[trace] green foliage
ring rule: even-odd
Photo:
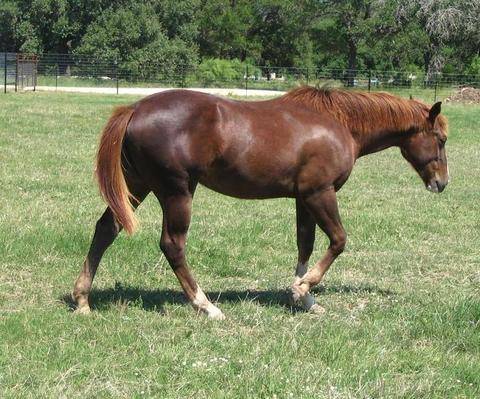
[[[190,82],[197,82],[208,87],[223,81],[226,84],[241,81],[245,79],[248,71],[248,79],[259,78],[261,75],[261,70],[237,59],[230,60],[220,59],[206,59],[200,63],[194,72],[188,78]]]
[[[475,75],[480,77],[480,55],[476,55],[472,60],[466,71],[469,74]]]
[[[198,67],[196,73],[196,78],[208,85],[220,81],[230,82],[229,81],[244,79],[245,69],[242,64],[238,59],[229,60],[219,59],[205,59]]]
[[[151,44],[141,49],[135,50],[129,60],[122,65],[126,74],[131,73],[138,79],[176,80],[175,81],[182,79],[184,73],[196,64],[197,55],[194,49],[179,39],[168,40],[165,36],[161,36]]]
[[[173,73],[181,74],[179,65],[183,63],[186,70],[205,59],[238,60],[268,67],[276,66],[306,68],[404,70],[413,65],[426,72],[462,73],[471,70],[472,56],[478,55],[480,46],[479,19],[474,17],[480,10],[480,1],[462,0],[447,0],[439,2],[418,0],[301,0],[151,0],[136,2],[129,0],[2,0],[0,4],[0,50],[42,53],[51,52],[91,56],[97,63],[118,61],[120,71],[124,74],[161,79]],[[353,83],[354,76],[350,75],[349,82]]]
[[[254,15],[253,2],[246,0],[231,1],[229,0],[212,0],[204,3],[199,18],[199,42],[201,54],[207,57],[225,58],[232,59],[237,58],[243,60],[248,56],[257,58],[259,51],[258,43],[249,35],[249,30],[254,29]]]
[[[74,51],[79,55],[87,55],[102,61],[112,63],[117,60],[122,61],[127,60],[135,50],[144,48],[157,40],[161,40],[162,35],[163,35],[159,21],[154,17],[152,7],[142,4],[135,4],[130,7],[115,10],[109,9],[98,17],[88,28],[79,47]]]
[[[8,51],[12,51],[15,50],[15,23],[17,20],[19,15],[19,11],[18,6],[14,0],[8,0],[0,2],[0,49]]]
[[[171,39],[174,38],[178,38],[185,42],[196,46],[198,31],[198,25],[197,21],[201,2],[200,0],[157,0],[152,3],[154,7],[157,17],[166,31],[166,35]]]
[[[94,22],[90,25],[79,47],[74,51],[77,56],[90,56],[93,63],[112,64],[117,61],[120,75],[133,75],[134,78],[141,79],[147,78],[164,80],[180,73],[180,69],[190,67],[196,63],[197,54],[195,47],[178,38],[169,39],[164,29],[155,15],[153,6],[146,4],[136,4],[117,10],[110,9],[104,13]]]

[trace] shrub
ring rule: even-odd
[[[220,59],[206,59],[201,62],[193,73],[189,77],[188,82],[191,84],[197,83],[207,87],[209,86],[220,85],[227,86],[233,84],[237,84],[245,79],[248,66],[248,75],[249,79],[258,79],[261,75],[260,69],[237,59],[230,60]]]
[[[466,73],[470,75],[474,75],[480,77],[480,56],[476,55],[472,60],[466,71]]]

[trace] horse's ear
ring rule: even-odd
[[[438,115],[440,114],[441,110],[441,106],[442,102],[436,102],[431,108],[429,112],[429,120],[433,123]]]
[[[411,100],[413,100],[413,97],[411,93],[409,96],[410,101]]]

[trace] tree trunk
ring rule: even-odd
[[[347,83],[347,87],[354,87],[354,81],[356,76],[357,58],[357,46],[354,40],[350,39],[348,42],[348,60]]]

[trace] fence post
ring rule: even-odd
[[[245,75],[245,96],[248,96],[248,64],[246,64]]]
[[[5,52],[4,55],[4,93],[7,93],[7,52]]]
[[[372,91],[371,90],[371,71],[369,68],[368,75],[368,92]]]
[[[32,74],[33,82],[33,89],[34,93],[36,91],[37,81],[37,62],[35,57],[35,67]]]
[[[18,53],[16,54],[15,69],[15,92],[17,92],[18,80]]]
[[[438,83],[437,78],[435,78],[434,93],[434,104],[437,100],[437,87]]]
[[[116,93],[118,96],[119,92],[119,86],[118,71],[117,60],[115,60],[114,65],[115,74],[116,86]]]
[[[59,68],[58,63],[56,63],[55,76],[55,86],[56,90],[55,91],[59,90],[58,89],[58,80]]]

